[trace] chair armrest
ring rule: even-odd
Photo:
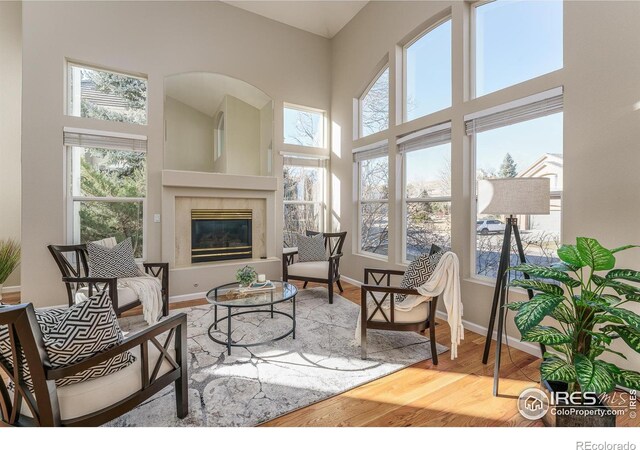
[[[62,277],[62,281],[66,283],[69,282],[76,283],[104,283],[117,282],[117,278],[90,277]]]
[[[186,329],[187,323],[187,316],[184,312],[162,321],[151,327],[127,337],[119,344],[107,350],[82,361],[64,367],[47,370],[46,374],[47,380],[55,380],[71,376],[83,371],[108,360],[124,352],[142,344],[167,331],[181,326]],[[181,339],[182,333],[176,333],[175,337],[176,341]],[[187,345],[184,341],[181,345]]]
[[[409,289],[391,286],[371,285],[362,285],[361,287],[362,291],[371,292],[388,293],[404,295],[421,295],[416,289]]]
[[[169,268],[169,263],[159,262],[144,262],[142,263],[146,273],[150,273],[150,272],[155,276],[157,276],[156,273],[163,272],[168,272]],[[158,269],[158,271],[153,273],[152,269]]]
[[[337,253],[339,254],[332,255],[327,259],[330,261],[334,261],[340,259],[343,255],[343,253]]]
[[[390,275],[404,275],[405,271],[397,270],[382,269],[370,268],[365,268],[365,274],[368,273],[372,273]]]
[[[290,256],[290,255],[294,255],[298,253],[298,249],[296,247],[295,249],[291,248],[286,251],[283,251],[283,255]]]

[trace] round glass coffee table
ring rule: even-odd
[[[228,355],[231,355],[231,347],[249,347],[268,344],[282,339],[290,335],[295,339],[296,320],[295,315],[295,298],[298,292],[296,287],[286,282],[273,281],[275,288],[268,290],[253,290],[245,288],[240,288],[239,283],[229,283],[210,290],[206,296],[208,302],[214,305],[214,321],[207,331],[212,341],[227,347]],[[240,343],[234,342],[231,337],[231,318],[242,315],[268,312],[273,319],[275,314],[291,318],[292,327],[288,331],[274,338],[260,342]],[[227,321],[226,341],[215,338],[211,330],[217,331],[219,322]],[[274,309],[275,304],[292,301],[292,314]],[[226,308],[227,315],[218,319],[218,307]]]

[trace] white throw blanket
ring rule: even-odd
[[[157,322],[161,315],[163,302],[162,297],[162,289],[160,280],[157,278],[140,271],[140,277],[135,277],[118,279],[118,287],[127,287],[133,290],[136,294],[142,305],[144,319],[149,325],[153,325]]]
[[[395,311],[409,311],[424,302],[430,301],[432,297],[440,296],[447,312],[447,320],[451,330],[451,360],[455,359],[457,355],[457,348],[464,336],[464,328],[462,323],[463,307],[461,299],[461,294],[459,274],[459,261],[457,255],[452,252],[446,252],[441,258],[428,281],[417,289],[421,295],[410,295],[403,300],[395,303]],[[356,341],[360,343],[360,315],[356,327]],[[388,303],[384,303],[384,309],[389,309]]]

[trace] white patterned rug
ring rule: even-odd
[[[333,305],[329,305],[326,288],[300,290],[296,300],[296,340],[289,336],[277,342],[247,349],[234,347],[231,356],[227,355],[225,347],[215,343],[208,337],[208,329],[213,320],[212,306],[206,305],[177,310],[188,314],[189,389],[189,415],[183,421],[176,417],[173,384],[134,410],[111,422],[108,426],[254,426],[387,375],[420,361],[431,358],[429,339],[416,333],[371,330],[368,334],[368,360],[360,360],[360,347],[355,343],[354,333],[360,307],[336,294]],[[272,320],[268,314],[252,314],[232,318],[233,340],[241,342],[262,341],[281,334],[290,326],[291,319],[277,315]],[[142,317],[121,318],[124,331],[136,331],[145,327]],[[291,302],[277,304],[279,310],[291,312]],[[448,350],[445,346],[438,345],[439,354]],[[221,333],[218,338],[225,339]]]

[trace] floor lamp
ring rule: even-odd
[[[489,356],[496,316],[498,316],[498,322],[493,391],[494,396],[498,396],[498,389],[502,339],[506,311],[504,307],[508,288],[508,278],[507,273],[511,263],[511,248],[512,236],[515,240],[520,263],[526,262],[523,248],[518,227],[518,215],[548,215],[550,211],[550,180],[546,178],[505,178],[482,180],[478,181],[478,210],[480,214],[503,215],[508,215],[505,228],[491,311],[483,356],[483,364],[487,363]],[[530,300],[534,294],[529,289],[528,293]],[[544,346],[541,347],[544,355]]]

